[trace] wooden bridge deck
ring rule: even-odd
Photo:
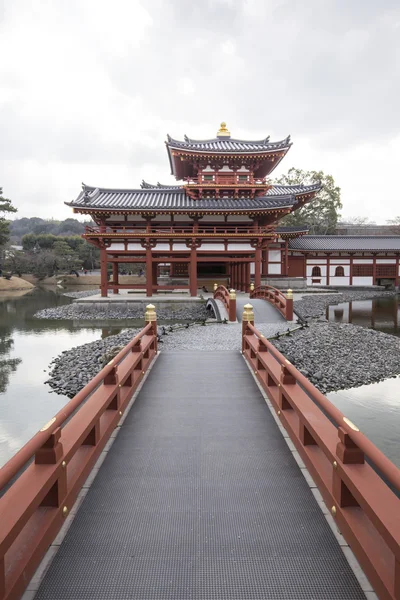
[[[117,599],[164,600],[240,600],[361,599],[365,597],[314,497],[278,428],[240,353],[192,352],[164,352],[159,357],[80,508],[36,595],[37,600],[112,600]]]
[[[243,313],[244,305],[250,302],[253,307],[254,314],[256,323],[284,323],[285,319],[275,306],[263,299],[249,298],[248,296],[238,295],[236,301],[238,322],[241,322]]]

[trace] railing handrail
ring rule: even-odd
[[[290,292],[290,296],[285,295],[281,290],[268,285],[261,285],[254,288],[250,293],[250,298],[261,298],[266,300],[275,306],[288,321],[293,321],[293,298],[290,290],[287,291]]]
[[[344,429],[351,439],[363,452],[368,458],[371,463],[376,466],[380,474],[399,492],[400,492],[400,469],[360,431],[356,431],[349,426],[343,413],[336,407],[291,363],[280,353],[278,349],[259,332],[254,325],[248,322],[247,327],[252,332],[274,357],[281,366],[284,366],[311,398],[336,424]]]
[[[38,432],[0,469],[0,490],[8,484],[31,460],[35,454],[56,429],[63,426],[67,420],[98,386],[112,370],[129,352],[133,346],[152,330],[152,326],[149,322],[107,365],[102,368],[100,372],[73,397],[42,429]]]
[[[214,299],[220,299],[223,303],[228,313],[229,321],[232,322],[236,321],[236,290],[228,290],[223,284],[219,285],[215,284],[214,295]]]
[[[213,226],[208,226],[198,227],[197,231],[190,227],[175,227],[161,226],[148,230],[142,227],[128,226],[120,226],[114,227],[109,224],[104,227],[97,227],[97,228],[86,226],[84,235],[99,234],[105,235],[112,234],[139,234],[144,236],[158,234],[185,234],[195,236],[210,233],[225,235],[230,234],[242,234],[254,236],[269,233],[273,234],[273,231],[266,227],[260,227],[256,229],[247,227],[233,226],[223,227],[219,225]]]
[[[244,307],[242,326],[242,352],[257,380],[268,396],[272,409],[280,423],[286,430],[294,446],[320,491],[323,499],[334,519],[337,526],[352,550],[379,597],[395,600],[400,599],[400,470],[337,408],[268,341],[255,327],[253,307],[249,304]]]

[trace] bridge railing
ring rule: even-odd
[[[341,532],[357,558],[379,597],[387,599],[400,599],[400,470],[348,419],[254,327],[254,314],[251,305],[246,305],[243,316],[242,329],[242,352],[269,399],[280,420],[316,483]]]
[[[226,287],[222,285],[214,284],[214,299],[218,299],[222,301],[228,313],[228,317],[229,321],[235,322],[237,318],[236,313],[236,291],[232,289],[228,291]]]
[[[292,290],[288,289],[286,296],[282,291],[270,286],[259,286],[250,290],[250,298],[259,298],[264,299],[271,303],[279,310],[286,320],[291,321],[293,320],[293,297]]]
[[[128,405],[132,396],[157,353],[157,329],[156,314],[153,305],[148,305],[145,317],[147,323],[143,330],[137,335],[72,399],[0,470],[0,489],[3,494],[0,501],[0,600],[19,598],[35,571],[43,556],[61,528],[75,501],[81,488]]]

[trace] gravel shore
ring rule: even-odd
[[[400,338],[350,324],[328,322],[322,317],[314,319],[324,313],[328,305],[355,300],[394,295],[393,292],[372,292],[346,291],[340,294],[306,296],[294,302],[296,311],[303,319],[311,319],[306,328],[295,331],[289,335],[271,342],[323,393],[369,384],[400,374]],[[119,334],[66,351],[54,360],[51,366],[50,378],[47,382],[55,392],[73,397],[140,329],[128,329]],[[161,337],[160,350],[241,350],[241,324],[209,324],[203,325],[159,327]],[[35,316],[47,318],[93,319],[93,307],[74,304],[41,311]],[[176,308],[174,313],[169,306],[164,313],[162,309],[158,310],[158,319],[195,320],[203,321],[208,316],[204,305],[197,304],[189,307]],[[95,310],[97,319],[143,318],[145,305],[135,304],[128,308],[110,307],[100,307]],[[288,323],[264,324],[255,325],[267,338],[288,331]]]
[[[355,291],[347,290],[340,293],[330,294],[314,294],[306,295],[302,298],[294,301],[294,310],[297,315],[304,319],[314,318],[325,314],[326,309],[328,306],[351,301],[371,299],[381,297],[391,297],[397,295],[397,292],[393,291]]]
[[[307,328],[297,331],[287,337],[273,341],[274,345],[323,393],[365,385],[398,375],[400,371],[400,338],[350,324],[341,324],[329,322],[314,322]]]

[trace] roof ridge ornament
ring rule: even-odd
[[[220,128],[217,133],[217,137],[231,137],[230,131],[228,130],[225,122],[221,122]]]

